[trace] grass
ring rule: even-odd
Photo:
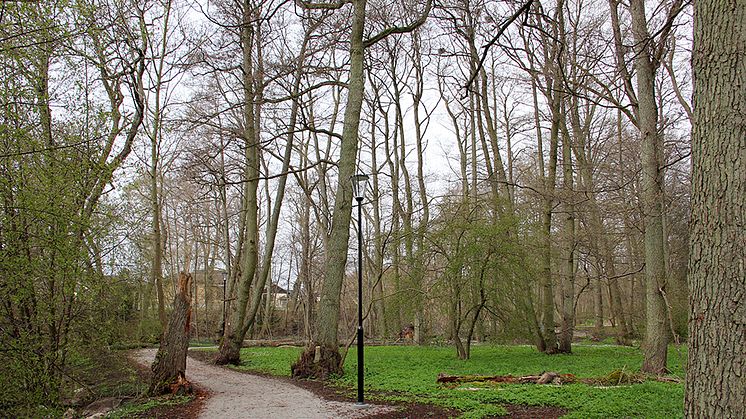
[[[241,349],[241,357],[242,363],[236,369],[273,375],[278,376],[285,376],[289,377],[291,374],[290,366],[297,360],[303,348],[293,347],[252,347]]]
[[[199,341],[195,340],[191,340],[189,343],[189,347],[192,348],[213,347],[217,346],[216,342],[212,340],[203,340]]]
[[[609,345],[575,345],[573,354],[548,356],[537,352],[532,346],[489,346],[473,346],[471,360],[457,360],[453,349],[449,347],[381,346],[367,347],[365,369],[366,389],[373,392],[373,397],[391,400],[413,400],[461,410],[464,418],[475,418],[505,413],[503,403],[561,407],[568,410],[567,418],[612,418],[627,417],[670,418],[683,417],[683,384],[665,383],[650,381],[640,384],[610,387],[596,387],[580,384],[557,386],[522,385],[466,384],[452,389],[435,383],[439,372],[454,375],[529,375],[547,371],[570,373],[582,378],[605,376],[616,370],[639,371],[643,358],[639,349]],[[242,364],[239,369],[283,376],[290,376],[290,365],[298,358],[301,348],[284,347],[280,348],[242,348]],[[344,376],[336,380],[335,384],[352,392],[356,385],[356,353],[353,347],[346,359]],[[673,346],[669,352],[669,367],[672,376],[683,377],[686,349],[675,350]]]

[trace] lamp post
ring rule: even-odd
[[[358,205],[358,229],[357,233],[358,237],[358,318],[357,341],[357,368],[358,388],[357,405],[364,405],[364,392],[363,388],[364,382],[364,345],[362,297],[362,247],[363,243],[362,234],[362,203],[369,177],[364,174],[358,174],[351,177],[353,191],[353,195]]]

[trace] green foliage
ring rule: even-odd
[[[202,340],[198,341],[196,340],[191,340],[189,343],[189,347],[192,348],[203,348],[214,347],[218,345],[215,341],[207,340]]]
[[[443,205],[441,217],[435,221],[431,232],[430,243],[434,253],[434,271],[438,274],[432,296],[432,303],[445,302],[444,311],[449,313],[449,317],[457,320],[459,335],[468,335],[469,323],[484,324],[484,320],[490,320],[497,326],[493,329],[499,335],[490,337],[492,341],[531,337],[531,329],[525,326],[533,323],[532,302],[525,290],[531,288],[534,279],[531,256],[524,250],[530,248],[522,235],[526,223],[518,217],[507,215],[494,207],[501,204],[485,200],[457,199],[453,202],[446,200]],[[473,319],[478,312],[479,318]],[[462,329],[461,323],[466,323]]]
[[[60,40],[73,43],[68,12],[75,12],[66,1],[51,3],[4,2],[0,31],[3,47],[0,53],[0,64],[5,70],[0,73],[0,98],[4,105],[0,113],[0,302],[0,382],[9,383],[0,394],[0,412],[21,412],[41,406],[56,408],[65,389],[68,362],[75,354],[100,345],[110,345],[119,335],[118,325],[130,306],[119,281],[103,274],[101,241],[109,232],[107,209],[98,205],[111,172],[102,163],[103,143],[92,139],[106,137],[96,127],[95,120],[103,128],[111,117],[94,106],[80,110],[82,86],[75,82],[89,77],[71,70],[62,95],[50,86],[62,75],[68,73],[66,51]],[[51,106],[65,111],[58,114],[50,111]],[[73,102],[77,107],[65,107]]]
[[[403,346],[392,347],[382,346],[367,347],[365,368],[366,386],[370,397],[383,400],[417,401],[462,410],[464,417],[471,418],[504,414],[503,403],[561,407],[567,409],[569,418],[643,417],[682,417],[683,385],[648,381],[641,384],[596,387],[583,384],[555,385],[498,385],[482,383],[468,383],[452,389],[436,383],[438,372],[453,375],[531,375],[546,371],[573,374],[580,378],[612,376],[621,372],[632,375],[641,368],[643,358],[640,349],[607,345],[574,345],[574,354],[545,355],[528,346],[494,346],[482,345],[473,347],[471,360],[455,359],[452,348]],[[242,352],[242,364],[238,369],[285,376],[289,375],[289,365],[297,358],[300,348],[244,348]],[[334,382],[352,394],[357,382],[355,348],[346,357],[345,375]],[[682,377],[685,360],[674,355],[677,350],[670,348],[669,368],[674,376]],[[684,359],[687,351],[683,349]]]

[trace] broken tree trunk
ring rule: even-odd
[[[192,392],[192,387],[185,376],[187,352],[188,348],[191,310],[190,303],[190,290],[189,283],[192,275],[182,272],[179,275],[178,290],[174,300],[173,309],[168,322],[168,326],[163,336],[155,359],[151,367],[153,374],[148,394],[154,396],[169,393],[183,394]]]

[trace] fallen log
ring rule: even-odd
[[[521,376],[517,377],[512,375],[481,376],[471,375],[462,376],[448,375],[444,373],[439,373],[436,382],[441,384],[445,384],[449,383],[454,384],[476,382],[506,383],[509,384],[538,384],[542,385],[549,384],[565,384],[578,382],[577,378],[572,374],[561,374],[554,372],[545,372],[538,375]]]
[[[572,374],[560,374],[556,372],[544,372],[538,375],[517,376],[509,375],[482,376],[476,375],[464,375],[462,376],[439,373],[436,382],[440,384],[450,384],[455,385],[466,383],[486,382],[493,383],[518,384],[536,384],[540,385],[553,384],[558,385],[576,383],[581,383],[589,385],[604,386],[614,386],[636,384],[642,383],[647,380],[651,380],[668,383],[679,383],[683,382],[680,378],[672,377],[652,376],[648,376],[638,373],[633,373],[622,370],[616,370],[606,376],[594,378],[579,378]]]
[[[285,339],[278,339],[274,340],[270,339],[245,339],[243,342],[243,347],[281,347],[285,346],[300,347],[304,347],[309,344],[307,340]],[[366,345],[368,344],[366,341]]]

